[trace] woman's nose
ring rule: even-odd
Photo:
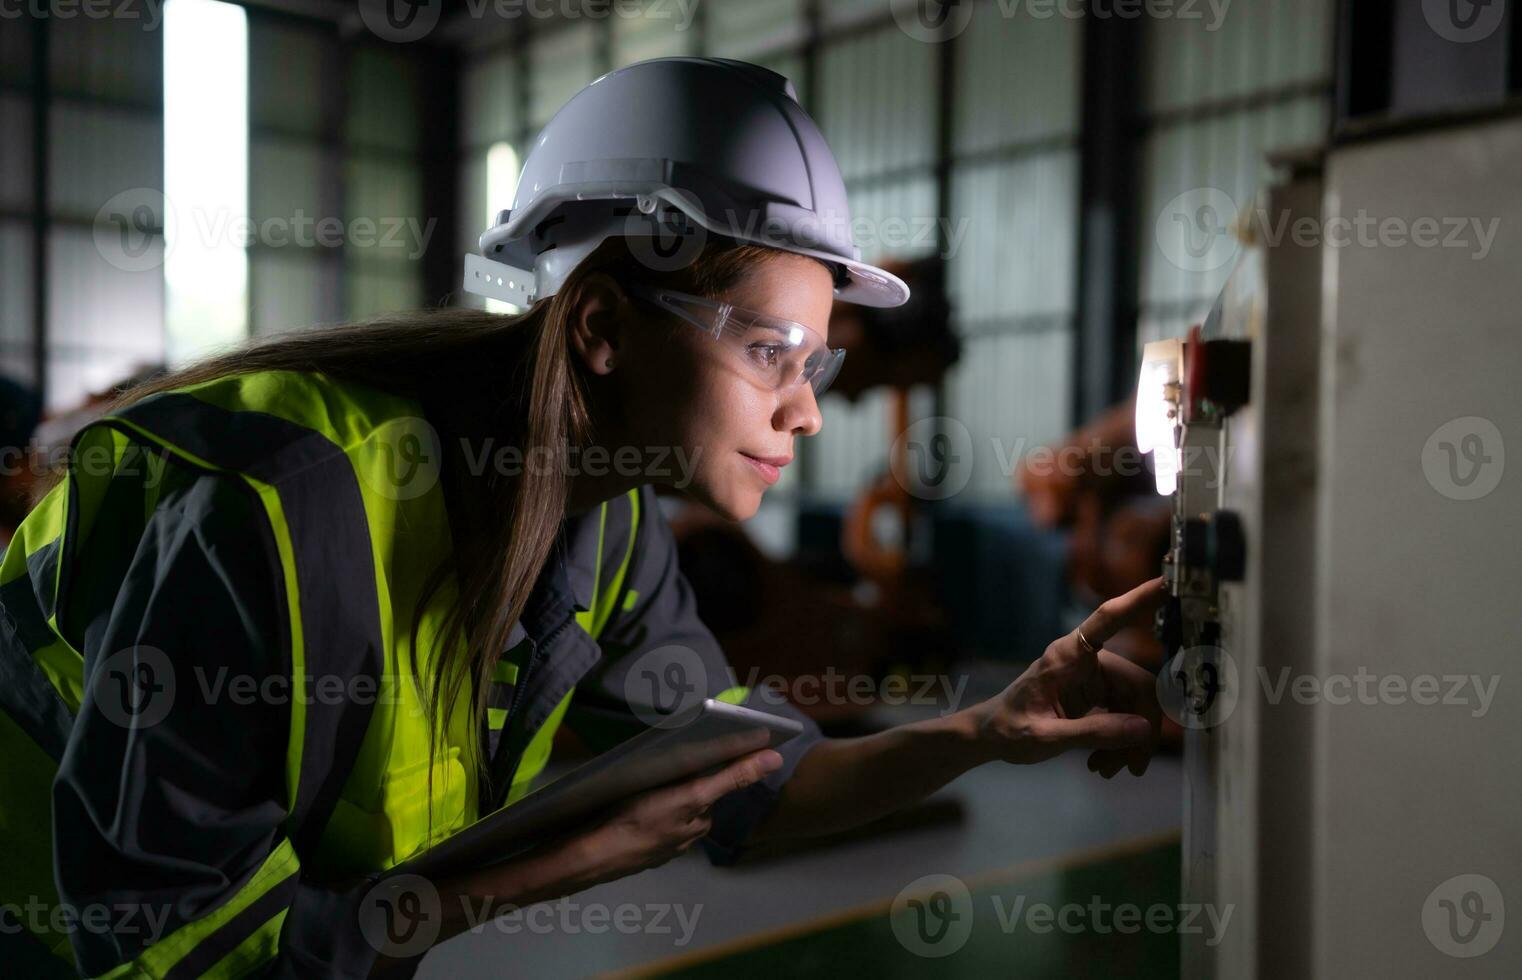
[[[804,436],[812,435],[818,432],[822,425],[822,416],[812,386],[807,383],[800,383],[783,390],[777,413],[777,428]]]

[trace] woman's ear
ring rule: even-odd
[[[608,374],[616,367],[625,335],[628,300],[619,284],[606,273],[592,273],[580,284],[578,297],[572,312],[569,325],[572,347],[587,369],[594,374]]]

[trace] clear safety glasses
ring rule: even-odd
[[[699,328],[735,351],[763,382],[776,390],[807,382],[817,397],[822,395],[836,376],[846,353],[844,349],[827,347],[824,338],[803,324],[725,303],[661,287],[634,285],[627,287],[631,294]]]

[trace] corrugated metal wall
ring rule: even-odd
[[[680,6],[673,3],[646,4],[643,17],[614,17],[611,26],[611,65],[617,67],[652,58],[678,56],[697,53],[697,34],[690,19],[684,19]]]
[[[112,249],[97,247],[96,236],[124,235],[133,240],[126,247],[151,257],[162,254],[163,215],[136,209],[148,199],[137,192],[163,187],[162,62],[161,35],[130,19],[53,19],[48,72],[50,90],[48,168],[47,400],[50,407],[74,405],[90,390],[106,387],[137,364],[157,361],[163,354],[164,284],[157,267],[142,272],[110,260]]]
[[[416,227],[405,228],[395,223],[427,220],[421,203],[422,185],[418,160],[422,108],[420,72],[417,63],[395,48],[366,48],[353,51],[349,63],[343,213],[352,230],[344,249],[347,316],[357,318],[385,311],[420,307],[423,301],[420,263],[421,237]]]
[[[32,45],[29,26],[18,20],[0,20],[0,132],[7,134],[0,142],[0,371],[19,379],[33,381],[32,347],[33,319],[32,217],[33,147],[29,86],[32,68]]]
[[[458,237],[457,250],[462,253],[478,251],[478,239],[498,210],[508,206],[511,200],[488,201],[487,155],[494,143],[506,142],[521,155],[524,126],[518,82],[519,58],[513,50],[496,49],[466,61],[461,68],[461,115],[459,135],[462,172],[459,180],[460,210],[457,221]],[[478,308],[484,304],[481,297],[460,292],[459,303]]]
[[[342,251],[318,242],[316,220],[341,213],[336,176],[339,158],[337,134],[332,133],[324,95],[340,83],[337,42],[326,27],[254,15],[249,22],[250,65],[249,96],[250,131],[249,204],[251,218],[260,223],[274,218],[294,223],[303,216],[312,221],[309,245],[294,239],[286,245],[256,244],[249,250],[251,331],[261,334],[339,320],[344,312],[340,292]]]
[[[971,24],[957,39],[956,107],[953,113],[952,223],[961,223],[961,242],[950,259],[950,288],[964,347],[962,361],[947,378],[945,405],[950,416],[966,426],[974,448],[973,470],[966,493],[973,499],[1010,499],[1012,466],[1021,452],[1056,438],[1068,428],[1077,244],[1076,231],[1082,22],[1060,17],[1003,16],[997,3],[978,5]]]
[[[1143,179],[1139,228],[1141,265],[1139,343],[1180,334],[1203,317],[1231,269],[1236,254],[1228,239],[1234,215],[1219,213],[1225,208],[1250,209],[1255,192],[1269,176],[1265,153],[1322,141],[1327,124],[1330,102],[1334,0],[1276,0],[1272,3],[1232,4],[1217,30],[1209,30],[1209,20],[1150,20],[1144,54],[1146,116],[1142,138]]]
[[[801,73],[784,71],[775,64],[768,63],[767,56],[774,53],[792,52],[801,46],[807,38],[803,1],[799,0],[710,0],[703,6],[702,45],[706,53],[719,57],[737,58],[763,64],[791,77]]]

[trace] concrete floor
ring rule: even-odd
[[[735,868],[714,868],[696,850],[666,865],[553,903],[534,918],[508,919],[461,936],[427,954],[417,976],[437,980],[514,976],[586,977],[614,971],[658,967],[659,962],[769,931],[795,929],[823,917],[890,900],[915,879],[935,873],[969,878],[1181,827],[1182,773],[1178,757],[1159,757],[1141,780],[1124,772],[1108,782],[1087,771],[1084,753],[1075,752],[1034,767],[987,766],[967,774],[935,797],[960,799],[965,813],[960,821],[922,827]],[[1015,669],[1008,665],[985,667],[974,686],[996,691]]]

